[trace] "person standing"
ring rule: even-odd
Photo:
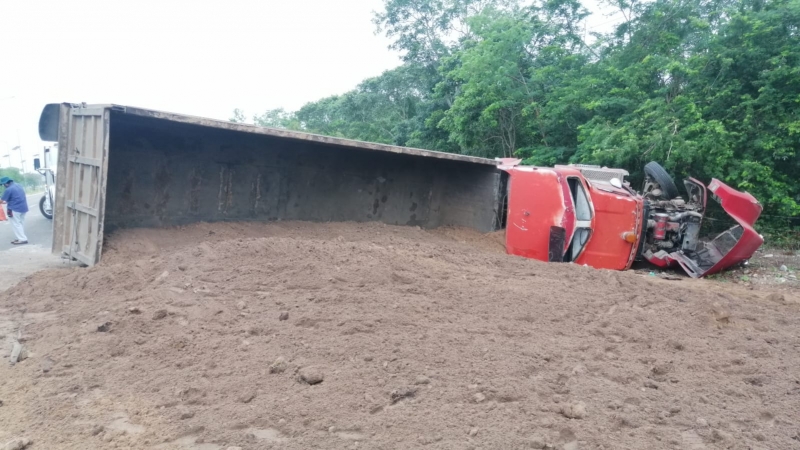
[[[7,204],[8,218],[14,230],[16,237],[11,243],[15,245],[27,244],[28,240],[24,232],[24,222],[25,216],[28,211],[28,206],[25,192],[23,188],[8,177],[1,177],[0,183],[6,188],[0,200],[0,204]]]

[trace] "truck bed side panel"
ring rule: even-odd
[[[419,156],[375,151],[171,122],[112,111],[105,229],[178,225],[201,221],[246,220],[377,221],[393,224],[432,227],[451,225],[468,227],[487,232],[496,229],[501,175],[494,166]]]

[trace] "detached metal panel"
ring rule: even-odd
[[[88,265],[93,265],[99,262],[102,250],[107,168],[109,149],[109,108],[102,106],[76,106],[62,105],[61,117],[62,125],[59,135],[59,165],[56,204],[58,221],[54,223],[54,252]]]

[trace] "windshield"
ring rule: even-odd
[[[568,181],[570,192],[575,209],[576,225],[574,234],[568,250],[565,256],[565,260],[573,261],[579,257],[591,235],[591,220],[593,216],[590,202],[584,187],[579,178],[573,177],[569,177]]]
[[[576,212],[576,220],[581,221],[588,221],[592,219],[591,208],[584,189],[579,180],[573,178],[569,180],[570,190],[574,201]]]

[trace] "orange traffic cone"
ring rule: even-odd
[[[7,216],[3,207],[0,207],[0,221],[4,221],[8,220],[7,217]]]

